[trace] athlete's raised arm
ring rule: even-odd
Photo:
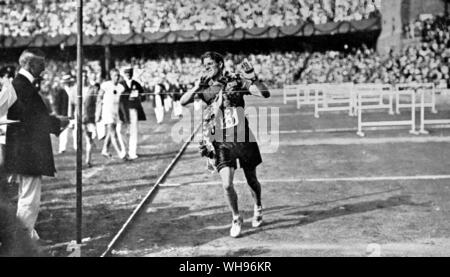
[[[250,84],[248,88],[249,91],[252,95],[267,98],[271,97],[270,96],[270,92],[266,85],[261,81],[258,78],[256,74],[252,65],[245,59],[239,66],[241,72],[241,76],[246,80],[250,82]]]

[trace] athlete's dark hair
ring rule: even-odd
[[[222,55],[216,52],[210,51],[206,52],[201,56],[201,62],[203,63],[205,58],[210,58],[216,62],[216,63],[220,63],[222,64],[221,69],[225,68],[224,67],[224,59]]]

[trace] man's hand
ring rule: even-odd
[[[199,88],[207,87],[210,80],[210,77],[206,76],[201,76],[199,80],[196,80],[199,82],[195,84],[198,85],[198,89]]]
[[[212,158],[214,157],[214,152],[209,149],[208,148],[205,144],[201,143],[200,142],[199,148],[199,152],[201,156],[201,157],[205,157]]]
[[[60,127],[61,129],[65,129],[69,124],[71,121],[68,117],[64,116],[57,116],[58,120],[59,118],[60,123]]]
[[[245,60],[239,65],[241,76],[245,79],[253,81],[255,81],[257,78],[256,74],[253,67],[247,59],[243,59]]]
[[[204,157],[208,155],[208,150],[206,146],[207,145],[201,144],[199,146],[199,152],[202,158],[203,157]]]
[[[69,121],[68,127],[71,129],[74,129],[76,124],[75,119],[68,119]]]

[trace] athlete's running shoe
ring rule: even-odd
[[[252,221],[252,227],[256,227],[254,228],[261,226],[261,225],[263,221],[262,214],[262,206],[255,206],[254,211],[254,213]]]
[[[237,216],[239,217],[233,218],[231,230],[230,228],[230,236],[234,238],[240,237],[239,236],[241,232],[241,228],[243,223],[243,220],[241,216]]]

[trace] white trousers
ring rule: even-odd
[[[60,153],[66,151],[68,140],[70,130],[72,130],[73,144],[73,149],[76,150],[77,148],[77,129],[74,127],[73,129],[69,128],[66,128],[60,133],[59,138],[59,151]]]
[[[170,108],[172,108],[172,98],[168,96],[164,99],[164,108],[166,112],[170,111]]]
[[[116,128],[120,147],[126,152],[127,152],[130,158],[135,157],[137,156],[138,134],[139,129],[138,128],[138,114],[137,109],[130,109],[129,112],[130,122],[129,124],[123,123],[122,122],[118,123]],[[126,151],[125,141],[124,140],[122,134],[122,129],[125,129],[129,136],[128,145],[128,151]]]
[[[65,151],[66,151],[67,144],[68,140],[68,136],[69,130],[70,129],[66,128],[60,133],[59,138],[59,152],[61,153]]]
[[[130,115],[129,136],[129,145],[128,155],[131,157],[135,157],[137,153],[138,137],[138,113],[137,109],[130,109],[129,111]]]
[[[162,103],[162,99],[160,95],[155,95],[155,107],[154,109],[156,117],[157,123],[161,123],[163,121],[164,117],[164,108]]]
[[[17,216],[28,230],[32,239],[34,240],[38,240],[39,236],[34,228],[36,223],[39,211],[41,198],[42,176],[34,176],[22,175],[18,174],[16,179],[19,185],[18,196]]]
[[[182,106],[180,101],[176,101],[173,103],[173,107],[174,115],[176,116],[178,116],[182,115],[183,109],[182,111]]]
[[[125,156],[126,154],[126,148],[122,134],[122,129],[125,129],[126,131],[127,124],[122,122],[123,121],[119,121],[116,126],[116,130],[118,143],[119,144],[120,152],[119,156]]]

